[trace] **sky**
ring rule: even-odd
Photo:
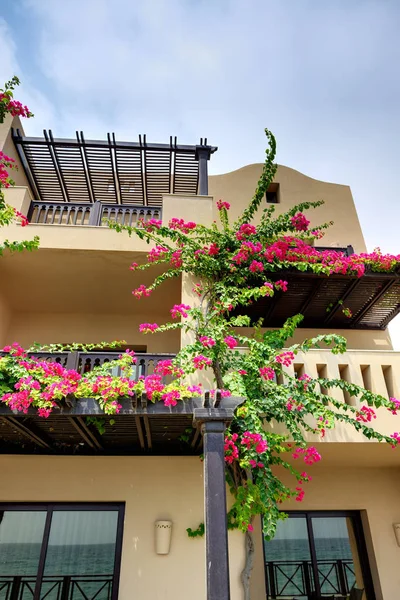
[[[36,115],[24,125],[27,135],[41,135],[43,128],[52,129],[55,137],[75,137],[75,130],[83,130],[86,138],[105,139],[107,132],[115,132],[119,140],[136,140],[139,133],[146,133],[148,141],[163,142],[176,135],[179,142],[194,144],[202,137],[220,148],[210,161],[210,174],[228,172],[247,164],[262,161],[265,146],[264,127],[271,129],[278,139],[278,162],[320,180],[350,184],[369,251],[378,246],[385,252],[400,253],[398,227],[400,215],[399,188],[400,92],[400,40],[400,2],[396,0],[59,0],[0,0],[0,82],[17,74],[23,82],[18,95]],[[395,345],[400,350],[400,319],[391,326]]]

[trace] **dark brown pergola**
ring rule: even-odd
[[[162,207],[162,195],[167,194],[194,194],[208,195],[207,162],[218,147],[207,145],[207,139],[201,138],[199,145],[182,145],[177,143],[177,138],[171,136],[168,144],[147,143],[146,135],[139,135],[139,142],[123,142],[116,140],[115,134],[107,134],[107,141],[97,140],[86,140],[82,132],[76,132],[76,139],[54,138],[52,132],[44,130],[44,138],[23,136],[19,130],[12,129],[12,137],[33,193],[35,200],[53,203],[68,203],[91,204],[98,202],[109,204],[158,207]]]
[[[0,404],[0,451],[4,453],[21,452],[25,454],[39,453],[54,454],[76,454],[77,447],[84,446],[86,452],[98,454],[146,454],[150,452],[169,454],[177,453],[173,443],[190,428],[194,428],[187,444],[190,453],[198,453],[202,446],[204,456],[205,523],[206,551],[207,600],[226,600],[230,599],[224,448],[225,428],[232,420],[235,408],[242,403],[244,399],[232,397],[222,399],[218,390],[213,399],[207,391],[203,398],[194,398],[180,403],[175,407],[166,407],[162,402],[150,403],[146,396],[123,399],[119,416],[107,417],[94,399],[79,399],[65,403],[47,419],[38,417],[35,410],[28,410],[27,414],[12,411],[4,404]],[[106,429],[104,436],[98,436],[89,418],[104,418]],[[111,425],[112,418],[116,422]]]
[[[327,276],[301,272],[294,269],[265,274],[273,280],[287,280],[289,289],[285,292],[276,292],[273,298],[265,297],[246,308],[246,313],[255,321],[262,319],[265,327],[280,327],[288,317],[298,314],[305,315],[300,327],[316,328],[384,330],[392,319],[400,312],[400,272],[388,273],[373,272],[369,270],[361,277],[335,274]],[[347,306],[353,315],[349,318],[341,310]],[[239,312],[243,314],[243,309]]]

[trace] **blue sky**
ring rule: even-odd
[[[379,245],[384,251],[400,253],[398,229],[400,214],[399,189],[400,91],[400,43],[397,35],[400,27],[400,1],[394,0],[111,0],[0,0],[0,82],[17,73],[23,81],[20,97],[28,103],[37,117],[25,125],[28,134],[41,134],[42,128],[51,128],[56,136],[74,137],[75,130],[82,129],[87,137],[102,137],[113,130],[120,139],[135,139],[139,133],[146,133],[150,141],[163,141],[176,134],[181,142],[192,143],[205,136],[220,149],[211,162],[211,173],[225,172],[262,159],[264,148],[263,127],[268,126],[278,138],[278,161],[318,179],[347,184],[351,186],[369,250]]]

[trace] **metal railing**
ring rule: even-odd
[[[311,600],[316,600],[313,568],[311,560],[295,561],[278,560],[265,562],[267,585],[267,600],[290,599],[297,598]],[[355,579],[354,562],[350,559],[339,559],[335,560],[317,560],[318,574],[322,597],[335,595],[339,598],[347,596],[353,586]]]
[[[111,600],[112,596],[113,578],[112,574],[102,575],[71,575],[43,576],[39,598],[43,600]],[[8,575],[0,575],[0,600],[32,600],[34,596],[37,579],[35,576]]]
[[[28,219],[31,224],[65,225],[88,226],[106,226],[107,221],[112,221],[124,225],[134,226],[141,220],[147,221],[151,219],[161,219],[162,211],[160,207],[107,204],[96,202],[92,204],[86,203],[71,203],[57,202],[53,203],[38,201],[32,201],[28,214]]]

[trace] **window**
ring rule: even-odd
[[[117,600],[122,537],[122,528],[124,507],[120,504],[96,504],[66,505],[51,504],[47,505],[0,505],[0,600],[98,600]]]
[[[300,513],[289,513],[289,518],[278,523],[275,539],[264,544],[265,556],[265,566],[268,600],[293,600],[321,600],[326,599],[345,600],[351,589],[356,588],[364,590],[363,600],[375,600],[367,562],[365,543],[359,514],[355,512],[314,512]]]
[[[275,204],[279,203],[279,184],[277,183],[271,183],[266,193],[266,199],[267,203]]]

